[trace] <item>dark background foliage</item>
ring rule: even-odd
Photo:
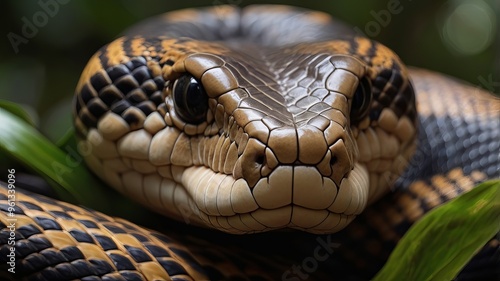
[[[472,84],[500,92],[500,44],[499,40],[500,0],[453,0],[447,1],[425,0],[386,0],[294,1],[218,0],[209,1],[113,0],[100,1],[96,0],[79,1],[75,0],[49,0],[27,1],[9,0],[1,2],[0,47],[0,98],[24,104],[38,119],[39,128],[53,140],[57,140],[70,125],[70,104],[73,92],[81,71],[92,54],[101,46],[114,39],[125,28],[144,18],[176,9],[223,4],[236,4],[241,6],[266,3],[295,5],[323,11],[343,20],[364,33],[394,49],[407,64],[439,71],[458,77]],[[26,36],[22,33],[27,21],[34,24],[37,30]],[[397,13],[393,13],[387,18],[390,5],[397,7]],[[12,43],[14,36],[17,40],[22,36],[24,40],[16,45]],[[52,5],[50,13],[44,10],[44,5]],[[377,17],[385,18],[377,22]]]

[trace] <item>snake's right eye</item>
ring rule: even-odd
[[[372,102],[372,88],[370,80],[366,77],[363,77],[359,82],[358,86],[354,94],[351,107],[351,112],[350,116],[352,121],[355,122],[362,120],[368,113]]]
[[[206,121],[206,119],[208,108],[208,97],[201,83],[192,76],[187,73],[179,78],[174,82],[172,91],[173,95],[174,108],[176,113],[184,122],[196,125]]]

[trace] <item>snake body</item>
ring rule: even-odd
[[[86,278],[90,280],[198,280],[211,279],[299,280],[304,278],[289,268],[304,258],[301,253],[286,257],[279,246],[262,256],[249,251],[258,248],[262,237],[296,243],[326,243],[332,239],[329,234],[345,229],[335,236],[342,245],[337,254],[371,275],[379,269],[394,246],[411,224],[432,208],[472,188],[475,184],[498,176],[500,165],[500,102],[489,93],[436,73],[418,69],[408,69],[392,51],[377,42],[353,34],[349,28],[322,13],[281,6],[252,6],[244,8],[220,7],[171,12],[133,27],[121,37],[101,49],[91,58],[78,83],[74,103],[74,124],[81,144],[89,148],[84,158],[91,169],[109,185],[158,212],[175,219],[233,234],[253,233],[284,229],[295,229],[314,234],[326,234],[321,242],[311,235],[279,232],[253,238],[214,235],[208,248],[206,236],[191,237],[180,230],[169,229],[167,236],[103,214],[32,194],[22,195],[17,214],[21,217],[18,244],[23,258],[19,266],[29,280]],[[498,240],[493,239],[480,254],[481,272],[493,276],[499,266],[492,252],[499,250]],[[339,275],[338,266],[326,263],[325,269],[306,277],[320,279]],[[232,250],[249,241],[247,252]],[[213,232],[189,227],[180,228],[201,233]]]

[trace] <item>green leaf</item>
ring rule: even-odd
[[[33,117],[24,109],[18,104],[8,101],[4,100],[0,100],[0,108],[2,108],[15,115],[19,117],[30,125],[34,127],[37,123]]]
[[[482,183],[470,191],[454,199],[431,211],[419,221],[413,225],[400,241],[385,265],[373,280],[378,281],[399,280],[403,277],[407,280],[452,280],[475,254],[479,250],[493,237],[500,231],[500,180],[495,180]]]
[[[0,107],[0,149],[6,152],[28,167],[56,182],[60,186],[53,186],[57,194],[65,201],[88,206],[97,210],[108,211],[110,207],[106,202],[107,197],[103,190],[107,189],[86,169],[82,158],[74,151],[64,151],[60,149],[48,140],[34,128],[17,116]]]

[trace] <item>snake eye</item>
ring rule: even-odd
[[[206,120],[206,116],[208,109],[208,98],[201,83],[192,76],[187,74],[185,74],[176,80],[173,85],[173,97],[175,112],[184,122],[196,125],[201,123]]]
[[[353,96],[351,110],[350,115],[352,122],[360,121],[368,114],[370,107],[372,99],[372,90],[371,83],[369,79],[364,76],[360,81],[354,95]]]

